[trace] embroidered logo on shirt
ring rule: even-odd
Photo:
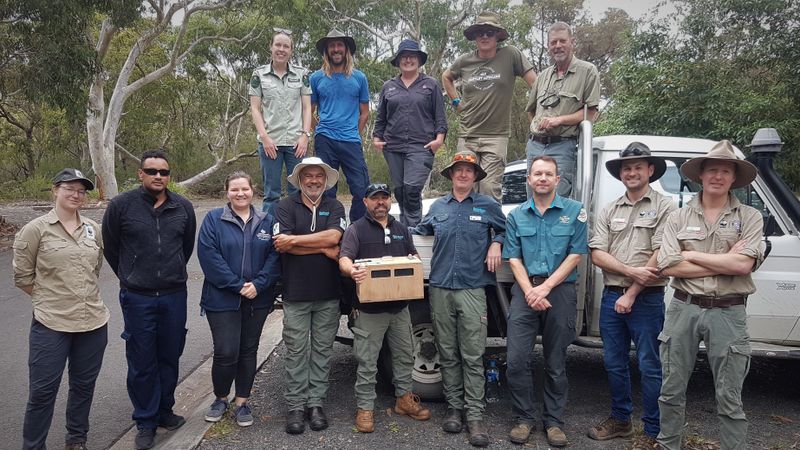
[[[654,210],[641,211],[639,212],[639,216],[642,217],[656,217],[657,213],[657,211],[653,209]]]
[[[742,225],[741,220],[733,220],[731,223],[731,227],[735,229],[738,232],[742,231],[741,230]]]
[[[570,221],[570,217],[565,215],[561,216],[559,217],[560,222],[564,224],[568,224]]]
[[[326,216],[324,217],[330,216],[330,212],[328,211],[319,211],[319,216]]]
[[[473,207],[473,212],[480,214],[486,213],[484,208],[477,207]]]
[[[257,235],[256,234],[257,239],[264,241],[270,239],[270,235],[263,229],[261,229]],[[274,227],[273,225],[273,230],[278,226],[277,222]]]
[[[722,220],[719,224],[719,228],[726,228],[728,224],[726,220]]]
[[[280,234],[280,225],[277,221],[276,224],[275,222],[272,229],[272,233],[275,237],[276,236]]]
[[[585,208],[581,208],[581,209],[577,218],[577,220],[581,222],[585,222],[588,220],[588,216],[587,212]]]
[[[86,236],[90,239],[96,240],[96,234],[94,229],[92,225],[86,225]],[[78,173],[78,171],[75,172]],[[81,176],[83,175],[78,175]]]
[[[392,239],[400,241],[400,240],[404,240],[404,236],[402,235],[392,235]]]

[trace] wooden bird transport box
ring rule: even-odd
[[[404,256],[402,257],[388,257],[357,260],[353,263],[365,265],[367,270],[367,276],[364,282],[357,285],[357,294],[360,302],[364,303],[424,299],[423,276],[423,266],[421,260],[412,257]]]

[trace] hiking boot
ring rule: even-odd
[[[462,422],[462,411],[454,408],[448,407],[445,415],[442,422],[442,427],[443,431],[450,433],[460,433],[463,427]]]
[[[172,411],[168,411],[159,415],[158,426],[166,429],[170,431],[176,430],[185,424],[186,422],[185,418],[179,415],[174,414]]]
[[[591,439],[602,441],[620,437],[630,437],[634,432],[633,427],[631,422],[622,422],[612,417],[608,417],[600,423],[591,428],[587,434]]]
[[[547,440],[550,445],[554,447],[563,447],[569,444],[566,436],[564,432],[560,428],[556,426],[551,427],[547,428],[546,432]]]
[[[657,442],[656,437],[645,435],[635,437],[630,450],[660,450],[665,448]]]
[[[470,420],[472,421],[467,421],[467,425],[469,433],[469,443],[474,446],[479,447],[484,447],[489,445],[489,436],[485,426],[482,420]]]
[[[227,401],[218,399],[216,399],[211,405],[207,411],[204,418],[208,422],[217,422],[221,420],[229,405]]]
[[[84,442],[79,442],[77,443],[70,443],[65,445],[65,450],[87,450],[86,443]]]
[[[372,433],[374,430],[374,420],[373,411],[369,410],[365,410],[358,408],[355,421],[355,426],[358,431],[362,433]]]
[[[291,434],[300,434],[305,431],[304,414],[304,410],[294,410],[287,413],[285,429],[286,433]]]
[[[135,438],[135,446],[136,450],[145,450],[150,449],[154,446],[156,430],[153,428],[140,428]]]
[[[233,415],[237,424],[241,427],[246,427],[252,425],[254,421],[251,410],[246,403],[239,406],[235,407]]]
[[[317,406],[315,407],[310,407],[307,411],[307,415],[309,423],[310,428],[315,431],[320,431],[328,428],[328,420],[321,406]]]
[[[509,439],[512,443],[519,444],[524,444],[528,441],[530,434],[534,427],[527,423],[522,422],[518,422],[511,430],[509,433]]]
[[[397,397],[396,404],[394,408],[395,413],[402,415],[406,415],[416,420],[424,421],[430,419],[431,414],[428,408],[423,408],[420,404],[420,398],[412,392],[408,392],[401,397]]]

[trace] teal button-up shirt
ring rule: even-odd
[[[506,236],[502,254],[503,258],[507,260],[513,258],[522,260],[529,276],[551,276],[569,254],[588,254],[587,231],[587,213],[580,202],[556,195],[551,205],[542,216],[530,199],[511,211],[507,218]],[[573,270],[564,282],[575,282],[577,277],[577,270]]]

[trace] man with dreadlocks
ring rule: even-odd
[[[299,434],[304,432],[306,418],[312,430],[319,431],[328,427],[328,421],[322,409],[322,404],[327,392],[332,347],[338,327],[340,314],[341,283],[338,264],[339,243],[346,226],[344,207],[338,200],[323,195],[324,191],[336,185],[339,173],[317,157],[307,157],[297,164],[286,180],[300,190],[279,201],[276,210],[277,221],[272,230],[275,249],[281,253],[283,288],[283,339],[287,349],[285,360],[287,390],[285,394],[287,408],[286,433]]]
[[[312,106],[318,115],[314,144],[316,155],[337,171],[343,169],[353,199],[349,214],[351,223],[363,217],[366,211],[363,201],[369,181],[369,176],[361,144],[361,134],[367,122],[369,114],[369,94],[367,78],[364,73],[354,68],[353,56],[356,51],[355,39],[335,29],[316,42],[316,48],[323,57],[323,64],[321,69],[312,74],[310,78]],[[334,187],[327,192],[327,196],[336,197],[335,182]]]

